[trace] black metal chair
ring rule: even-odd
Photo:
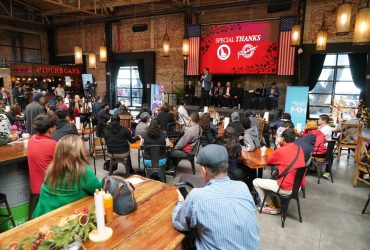
[[[9,219],[11,222],[13,227],[16,227],[16,225],[13,217],[11,213],[11,211],[9,205],[7,201],[6,195],[2,193],[0,193],[0,205],[5,204],[5,207],[7,211],[7,214],[0,214],[0,217],[5,217],[5,220],[0,222],[0,225],[2,225],[6,223]]]
[[[320,184],[320,180],[322,173],[323,168],[327,166],[328,164],[328,166],[332,184],[333,182],[332,166],[334,159],[334,150],[336,143],[336,141],[328,141],[327,144],[327,150],[325,156],[325,158],[315,157],[315,153],[312,154],[312,157],[310,166],[315,168],[317,172],[318,180],[318,184]]]
[[[370,201],[370,193],[369,191],[369,196],[367,201],[362,211],[362,214],[365,214],[365,212]]]
[[[181,158],[177,158],[175,164],[174,162],[174,166],[173,173],[171,173],[172,169],[171,171],[167,171],[166,173],[171,175],[175,178],[177,170],[178,165],[181,160],[186,160],[190,161],[192,169],[192,172],[194,176],[196,171],[195,168],[195,158],[197,155],[199,151],[200,145],[200,138],[198,138],[195,145],[195,149],[185,157]]]
[[[164,150],[167,156],[167,153],[168,147],[163,145],[151,145],[149,146],[142,146],[141,149],[144,153],[148,153],[150,155],[150,159],[148,159],[144,158],[144,154],[143,155],[143,159],[146,160],[151,160],[151,167],[146,167],[144,162],[144,167],[145,173],[147,178],[152,178],[154,174],[158,173],[160,177],[160,181],[165,182],[166,182],[165,168],[166,168],[167,163],[163,166],[159,166],[159,163],[161,150]]]
[[[184,133],[183,128],[183,126],[175,122],[172,122],[167,124],[167,131],[166,129],[167,137],[173,142],[174,146],[179,140]]]
[[[306,168],[304,165],[303,167],[297,168],[291,170],[286,174],[284,175],[281,183],[277,192],[274,192],[269,190],[265,190],[265,196],[261,206],[260,213],[261,213],[265,203],[267,195],[271,195],[277,198],[280,202],[281,208],[280,207],[282,226],[284,228],[285,221],[287,214],[289,204],[291,199],[295,199],[297,202],[299,217],[300,222],[302,223],[302,218],[300,209],[299,196],[298,194],[301,184],[306,172]],[[296,170],[296,174],[291,194],[287,195],[281,194],[279,192],[281,188],[281,186],[285,179],[287,175]]]

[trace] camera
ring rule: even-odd
[[[85,94],[88,99],[94,96],[95,92],[95,87],[96,89],[97,85],[95,82],[92,83],[89,81],[88,80],[85,86]]]

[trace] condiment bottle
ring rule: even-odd
[[[113,220],[113,198],[111,194],[107,192],[107,193],[104,194],[103,200],[105,212],[105,222],[107,223],[111,223]]]

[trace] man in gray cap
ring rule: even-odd
[[[32,125],[34,119],[40,114],[46,113],[46,110],[44,106],[46,102],[45,98],[43,93],[36,93],[33,97],[33,102],[27,105],[24,112],[24,115],[27,127],[27,132],[31,134],[31,135],[36,133]]]
[[[243,135],[244,131],[244,129],[242,127],[240,120],[240,116],[238,112],[233,112],[230,117],[231,119],[231,123],[229,123],[228,127],[230,127],[234,128],[238,135]]]
[[[257,222],[254,202],[248,188],[245,183],[237,181],[233,181],[227,176],[228,162],[228,153],[224,146],[214,144],[210,144],[200,150],[197,158],[197,162],[200,166],[200,171],[202,176],[208,184],[202,188],[194,188],[184,200],[183,196],[178,191],[179,200],[172,216],[173,225],[177,230],[185,232],[195,230],[196,232],[196,248],[198,249],[259,249],[259,231]]]

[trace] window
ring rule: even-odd
[[[361,90],[356,87],[353,81],[350,69],[348,54],[327,54],[325,58],[324,65],[316,85],[309,93],[309,118],[318,118],[322,114],[330,114],[330,107],[339,102],[343,103],[343,108],[354,108],[359,99],[359,95]],[[343,118],[346,119],[350,118],[351,113],[348,109],[348,112],[343,112]]]
[[[141,107],[142,103],[143,84],[140,80],[139,74],[137,66],[127,66],[125,67],[120,67],[118,74],[116,86],[117,92],[117,101],[119,101],[123,104],[127,106]]]

